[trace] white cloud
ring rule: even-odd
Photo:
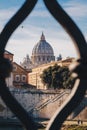
[[[69,56],[73,57],[77,57],[77,53],[75,48],[73,42],[69,40],[69,41],[62,39],[58,39],[57,41],[55,40],[52,41],[56,44],[53,45],[55,55],[58,56],[60,54],[62,54],[63,57],[68,57]]]
[[[39,8],[40,10],[39,12],[37,9],[35,10],[31,13],[31,17],[37,18],[35,17],[38,17],[39,18],[38,21],[40,25],[41,26],[37,26],[35,22],[35,24],[31,23],[31,25],[28,20],[23,24],[23,28],[21,28],[21,26],[16,30],[10,39],[7,46],[7,50],[14,54],[14,60],[19,63],[20,63],[27,53],[31,56],[32,50],[35,44],[40,40],[41,32],[42,31],[44,31],[46,38],[47,42],[49,42],[52,46],[54,50],[55,55],[58,56],[60,53],[64,56],[62,57],[72,56],[76,56],[76,51],[73,45],[72,41],[66,32],[60,28],[56,26],[56,24],[54,23],[52,24],[55,24],[55,26],[51,26],[50,27],[51,23],[49,20],[49,24],[44,28],[41,24],[39,20],[41,18],[44,18],[44,22],[46,21],[45,25],[46,23],[47,25],[46,17],[48,20],[49,16],[50,16],[48,11],[46,10],[42,10],[40,9],[41,7],[42,5],[36,7]],[[73,3],[73,0],[71,4],[71,2],[66,3],[63,5],[66,11],[72,16],[77,18],[78,16],[79,18],[87,15],[87,12],[86,5],[81,4],[74,1]],[[13,15],[16,10],[16,8],[12,8],[12,9],[1,10],[0,15],[1,22],[0,23],[4,21],[5,22]],[[2,27],[1,24],[0,26]]]
[[[78,1],[79,0],[75,1],[77,0],[72,0],[68,2],[66,4],[66,1],[63,5],[63,6],[65,9],[71,16],[76,17],[81,17],[79,18],[87,16],[87,3]]]
[[[26,55],[27,54],[31,55],[34,44],[33,43],[31,40],[27,40],[15,39],[10,39],[10,40],[7,45],[6,47],[6,51],[7,50],[14,54],[14,61],[17,61],[15,62],[20,63],[20,61],[24,60],[23,59]]]
[[[32,12],[30,16],[33,17],[35,17],[46,18],[50,17],[50,15],[48,11],[46,10],[39,10],[41,11],[36,10]]]
[[[12,38],[10,39],[7,46],[7,50],[11,51],[14,55],[14,59],[17,63],[21,63],[19,62],[22,61],[26,54],[29,54],[30,57],[32,53],[32,50],[35,44],[40,40],[40,36],[41,36],[40,32],[38,30],[38,33],[34,31],[34,32],[36,35],[37,36],[32,35],[32,36],[31,38],[28,34],[27,37],[28,38],[23,39],[19,38],[21,39],[14,38],[16,39]],[[49,42],[51,45],[53,47],[55,56],[57,56],[61,53],[63,57],[72,56],[76,56],[76,51],[71,40],[66,33],[65,33],[61,31],[57,33],[56,31],[54,34],[49,34],[50,30],[49,31],[45,33],[45,35],[47,42]],[[33,31],[32,29],[31,34],[33,34]]]
[[[42,32],[40,31],[42,31],[41,27],[34,26],[29,24],[28,26],[28,24],[24,24],[23,28],[22,26],[21,28],[22,25],[17,28],[17,29],[13,34],[11,38],[11,39],[15,39],[16,41],[16,39],[20,41],[20,40],[25,41],[25,40],[29,40],[33,41],[37,39],[37,41]]]
[[[4,9],[0,9],[0,32],[1,32],[5,25],[12,17],[17,11],[18,7],[9,7],[11,8]]]
[[[0,18],[4,20],[7,19],[13,15],[16,10],[15,8],[10,8],[8,9],[4,9],[0,10]]]

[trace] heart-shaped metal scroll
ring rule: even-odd
[[[9,74],[12,68],[10,62],[6,59],[3,57],[6,44],[7,44],[8,40],[12,34],[15,30],[22,22],[30,13],[34,7],[37,1],[38,0],[26,0],[25,2],[19,10],[11,19],[6,25],[2,31],[0,35],[0,95],[3,100],[5,103],[10,109],[19,119],[27,130],[36,130],[37,128],[37,127],[33,120],[28,114],[25,110],[11,94],[9,90],[6,85],[5,80],[5,79]]]
[[[60,129],[62,124],[65,120],[75,108],[79,105],[83,98],[85,94],[85,92],[87,88],[87,79],[86,81],[87,73],[87,45],[83,35],[79,29],[73,21],[62,8],[56,0],[44,0],[44,2],[49,11],[53,16],[63,27],[68,33],[69,35],[72,39],[78,53],[80,60],[77,60],[74,64],[72,68],[72,74],[73,72],[77,74],[76,80],[72,92],[68,98],[66,102],[64,102],[60,108],[60,109],[57,110],[52,118],[49,123],[46,129],[47,130],[58,130]]]

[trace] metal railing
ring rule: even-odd
[[[86,81],[87,73],[87,67],[86,69],[87,63],[87,45],[85,39],[83,35],[79,29],[73,21],[62,8],[56,0],[43,0],[46,6],[49,11],[53,16],[63,27],[72,39],[77,51],[79,59],[72,65],[71,70],[72,74],[76,74],[75,79],[75,84],[71,93],[67,101],[63,103],[59,110],[58,109],[52,118],[49,122],[48,126],[47,126],[46,130],[58,130],[61,128],[62,124],[68,116],[80,103],[84,96],[86,90],[87,84],[87,79]],[[23,125],[26,130],[38,130],[37,125],[33,120],[28,114],[25,110],[11,94],[8,88],[6,87],[5,78],[8,77],[12,69],[12,67],[10,63],[7,59],[4,58],[4,53],[5,47],[10,37],[15,30],[30,13],[32,11],[38,0],[26,0],[22,6],[19,10],[10,20],[6,25],[2,31],[0,35],[0,94],[2,98],[5,103],[10,109],[19,119]]]

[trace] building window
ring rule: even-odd
[[[13,65],[13,71],[16,71],[17,70],[17,66],[15,65]]]
[[[47,57],[47,61],[49,61],[49,57]]]
[[[45,61],[45,57],[43,57],[43,61]]]
[[[27,69],[26,65],[25,67],[24,65],[24,69]]]
[[[41,59],[42,58],[38,57],[38,60],[41,61]]]
[[[20,75],[16,75],[15,77],[15,81],[18,82],[20,81]]]
[[[24,83],[26,80],[26,75],[22,75],[21,79]]]

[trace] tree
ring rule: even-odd
[[[49,88],[55,88],[53,89],[60,88],[72,88],[74,83],[74,79],[69,75],[71,75],[69,69],[66,67],[61,67],[56,64],[53,66],[51,66],[44,70],[42,74],[41,73],[41,78],[44,85],[45,85]]]
[[[52,67],[51,66],[49,67],[42,72],[44,73],[40,76],[44,85],[46,85],[48,88],[51,87],[52,83]]]

